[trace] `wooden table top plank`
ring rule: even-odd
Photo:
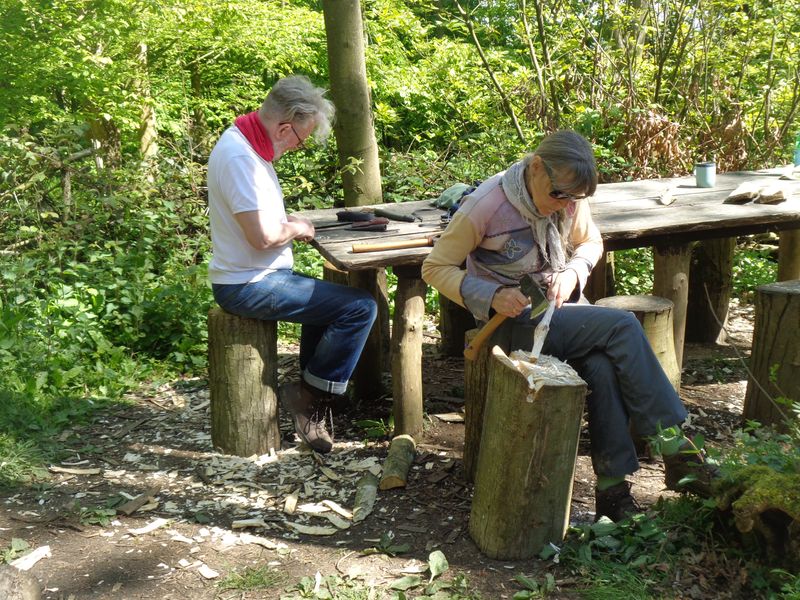
[[[782,170],[718,173],[715,188],[697,188],[690,177],[601,184],[590,201],[593,217],[601,232],[607,250],[643,247],[664,243],[679,243],[715,237],[729,237],[767,231],[800,228],[800,181],[785,180],[780,182],[791,195],[787,201],[774,205],[749,203],[740,205],[722,203],[730,192],[743,182],[756,180],[771,183],[778,181]],[[430,251],[430,247],[363,253],[352,253],[353,243],[395,242],[442,233],[438,216],[446,211],[422,211],[423,223],[391,221],[387,232],[369,232],[349,231],[345,228],[320,229],[312,243],[328,261],[341,270],[358,270],[391,266],[420,265]],[[400,203],[376,205],[349,209],[358,211],[378,207],[409,215],[423,208],[431,208],[431,199]],[[313,222],[331,222],[340,209],[320,209],[299,213]],[[672,189],[674,202],[666,207],[657,200],[668,187]]]

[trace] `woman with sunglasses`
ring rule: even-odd
[[[681,424],[688,414],[651,349],[641,327],[631,312],[589,305],[581,295],[589,274],[604,250],[600,233],[593,221],[587,200],[597,188],[596,165],[590,143],[574,131],[559,131],[544,138],[533,153],[483,183],[465,199],[423,265],[422,278],[442,294],[470,310],[478,321],[487,321],[495,312],[510,317],[490,339],[506,352],[517,349],[531,350],[533,330],[539,319],[529,320],[530,300],[519,290],[519,280],[528,273],[540,285],[556,306],[542,352],[570,363],[590,387],[587,403],[592,462],[597,479],[595,494],[597,519],[604,515],[616,521],[640,511],[625,477],[640,468],[630,431],[642,436],[654,436],[659,429]],[[666,485],[673,490],[686,475],[692,475],[685,489],[706,496],[710,494],[711,470],[700,455],[677,452],[665,457]]]

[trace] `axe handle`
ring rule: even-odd
[[[503,322],[507,317],[504,315],[497,313],[481,328],[464,351],[464,357],[469,360],[474,361],[477,357],[479,351],[485,342]]]
[[[359,253],[401,249],[421,247],[432,246],[434,242],[434,236],[420,238],[414,238],[400,241],[392,242],[362,243],[357,243],[352,245],[352,252]]]

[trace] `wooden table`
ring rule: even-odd
[[[600,185],[590,202],[594,219],[602,233],[606,251],[653,246],[655,263],[654,294],[669,298],[675,305],[676,348],[682,349],[688,296],[688,277],[691,241],[729,237],[771,231],[780,232],[779,279],[800,279],[800,181],[783,181],[792,196],[787,201],[774,205],[748,203],[743,205],[723,204],[723,200],[742,182],[758,179],[767,183],[776,181],[781,174],[778,170],[718,174],[716,188],[706,189],[696,188],[693,177],[627,182]],[[343,228],[319,229],[312,243],[327,260],[340,270],[349,271],[392,267],[398,279],[392,337],[393,357],[392,373],[396,432],[418,435],[422,428],[422,385],[421,362],[422,327],[426,287],[420,276],[421,264],[430,251],[430,246],[397,250],[363,253],[353,253],[353,243],[400,241],[442,233],[436,211],[422,211],[422,223],[392,222],[385,233],[349,231]],[[325,209],[300,213],[316,223],[335,221],[337,209]],[[388,205],[390,209],[409,215],[422,208],[430,208],[430,200]],[[659,196],[670,187],[675,201],[666,207],[659,202]]]

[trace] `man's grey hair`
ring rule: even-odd
[[[333,103],[324,97],[326,90],[316,87],[306,76],[289,76],[276,82],[271,89],[259,110],[259,115],[262,119],[271,118],[280,122],[297,123],[307,124],[311,119],[316,123],[314,135],[318,140],[323,141],[328,137],[335,111]]]

